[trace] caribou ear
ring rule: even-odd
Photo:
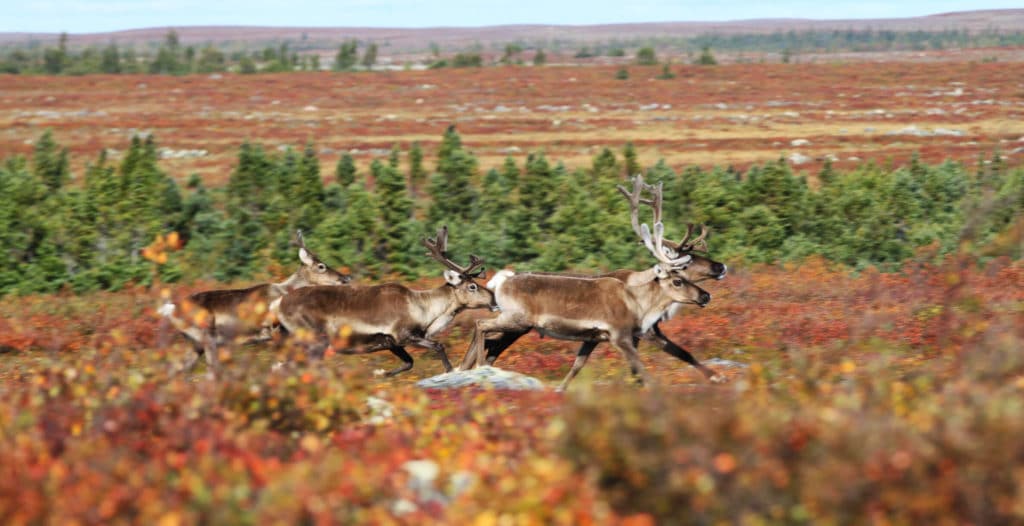
[[[665,269],[663,265],[659,264],[655,266],[655,274],[657,279],[667,279],[670,275],[669,271]]]
[[[445,279],[447,283],[453,286],[458,286],[462,282],[462,278],[460,274],[452,270],[445,270],[443,274]]]
[[[315,265],[315,261],[312,255],[303,247],[299,249],[299,257],[301,262],[306,266],[311,266]]]

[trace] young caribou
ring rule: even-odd
[[[694,304],[704,307],[710,300],[710,294],[680,276],[675,276],[660,266],[655,269],[654,279],[641,283],[629,283],[611,277],[593,278],[553,275],[519,274],[506,270],[500,271],[487,285],[493,290],[500,313],[495,319],[478,320],[471,344],[463,363],[475,360],[477,365],[483,364],[485,340],[490,336],[521,335],[533,330],[550,337],[584,342],[570,371],[559,387],[563,391],[584,365],[598,342],[607,341],[621,352],[630,364],[631,372],[643,382],[648,380],[635,346],[635,338],[650,329],[673,303]],[[645,224],[642,228],[650,247],[660,247],[664,228],[659,222],[655,227],[653,244]],[[672,266],[683,265],[691,259],[688,254],[671,261],[662,253],[659,258]]]
[[[342,285],[351,282],[351,276],[339,272],[328,266],[306,247],[301,230],[297,230],[298,254],[301,264],[298,270],[281,283],[267,283],[241,289],[220,289],[201,292],[190,295],[186,300],[188,306],[194,306],[195,310],[190,313],[192,318],[201,322],[194,324],[179,318],[175,313],[178,306],[168,301],[158,310],[194,347],[179,369],[183,372],[192,369],[200,356],[204,356],[213,374],[218,373],[217,346],[242,338],[244,344],[268,341],[274,328],[271,320],[264,316],[270,310],[270,305],[293,290],[316,285]]]
[[[447,226],[438,231],[437,238],[422,240],[432,257],[449,269],[444,271],[445,284],[433,290],[412,290],[400,284],[392,283],[373,286],[309,287],[284,296],[277,308],[280,322],[292,334],[309,333],[316,340],[309,354],[320,357],[336,336],[343,341],[344,348],[336,350],[343,354],[360,354],[388,349],[404,363],[385,375],[392,376],[407,371],[413,367],[413,360],[403,346],[411,345],[434,350],[440,358],[446,372],[452,369],[443,344],[434,339],[460,312],[467,309],[494,308],[494,295],[474,280],[483,276],[483,260],[471,255],[469,266],[459,266],[447,257]]]
[[[660,238],[660,248],[645,242],[646,247],[659,259],[658,265],[642,271],[623,270],[597,275],[530,273],[536,275],[556,275],[583,278],[613,278],[628,284],[641,284],[654,280],[659,272],[666,272],[675,277],[680,277],[694,283],[708,279],[723,279],[727,271],[727,266],[694,252],[699,247],[703,245],[707,230],[703,226],[700,236],[690,241],[694,228],[691,224],[685,237],[678,243]],[[672,303],[648,331],[634,337],[634,347],[641,337],[650,338],[659,344],[663,351],[690,364],[697,369],[709,380],[714,383],[724,382],[726,378],[702,364],[687,350],[668,339],[660,330],[659,323],[674,316],[685,303]],[[644,238],[638,215],[640,204],[651,205],[654,211],[654,223],[661,223],[662,186],[645,184],[640,174],[634,178],[633,193],[620,186],[618,188],[630,203],[632,228],[639,237]],[[486,354],[485,363],[491,366],[501,353],[530,330],[504,333],[494,339],[488,339],[485,343]],[[460,365],[460,370],[475,366],[478,358],[467,353]],[[642,199],[643,190],[652,192],[652,199]],[[672,263],[676,261],[683,261],[686,254],[691,258],[684,263]],[[588,342],[581,344],[581,351],[585,350]]]

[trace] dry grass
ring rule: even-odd
[[[826,155],[901,163],[916,151],[929,163],[951,158],[969,162],[998,148],[1007,153],[1021,147],[1024,125],[1024,62],[985,64],[955,61],[942,63],[746,64],[713,67],[675,66],[676,80],[654,80],[661,68],[632,67],[629,81],[614,80],[615,67],[522,67],[345,74],[313,73],[278,75],[160,77],[156,76],[6,77],[0,90],[0,151],[28,154],[33,140],[48,127],[73,150],[79,169],[102,148],[124,149],[133,132],[153,131],[162,146],[173,150],[204,149],[207,156],[165,160],[163,164],[176,178],[199,172],[215,187],[226,180],[241,141],[251,140],[275,147],[315,141],[328,174],[342,151],[352,151],[363,164],[395,144],[424,143],[429,158],[445,127],[454,122],[486,170],[510,154],[519,157],[540,149],[571,167],[585,166],[602,147],[620,148],[627,140],[635,143],[644,163],[664,158],[672,165],[751,164],[796,151],[815,159],[800,168],[815,172]],[[957,131],[961,135],[886,135],[909,126]],[[808,139],[809,146],[791,147],[793,139]]]

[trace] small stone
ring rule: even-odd
[[[712,358],[703,362],[703,364],[710,367],[725,368],[746,368],[749,366],[746,364],[730,360],[719,358]]]
[[[449,496],[454,499],[471,488],[476,480],[476,476],[471,472],[462,470],[452,474],[449,480],[447,491]]]
[[[490,387],[496,389],[521,390],[540,390],[544,389],[543,383],[536,378],[490,366],[483,366],[463,371],[454,371],[421,380],[415,385],[424,388],[442,389],[449,388],[458,388],[471,386]]]
[[[418,483],[425,486],[433,484],[440,472],[440,468],[437,463],[428,459],[423,460],[412,460],[405,462],[401,468],[408,472],[413,479]]]
[[[806,163],[812,160],[811,157],[798,153],[792,153],[788,158],[791,163],[795,165],[798,165]]]
[[[392,513],[396,515],[403,515],[415,512],[418,510],[418,506],[413,502],[403,498],[394,502],[391,508]]]

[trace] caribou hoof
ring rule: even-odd
[[[384,369],[382,369],[378,368],[380,369],[375,369],[373,372],[373,376],[376,377],[382,377],[387,376],[387,371]]]
[[[709,381],[714,384],[723,384],[728,382],[728,378],[725,376],[717,373],[709,378]]]

